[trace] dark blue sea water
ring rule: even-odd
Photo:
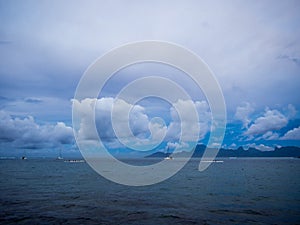
[[[300,159],[224,159],[224,163],[213,163],[206,171],[202,172],[197,171],[198,160],[194,159],[180,172],[165,182],[151,186],[141,187],[131,187],[115,184],[101,177],[90,168],[87,163],[67,163],[63,161],[31,159],[27,160],[0,160],[0,224],[141,224],[300,224]]]

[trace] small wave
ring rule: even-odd
[[[268,216],[268,214],[254,210],[250,209],[242,210],[233,210],[222,209],[218,210],[210,210],[211,213],[224,214],[246,214],[253,215]]]
[[[163,214],[159,216],[161,217],[159,218],[166,218],[179,219],[184,219],[181,217],[176,215],[170,214]]]

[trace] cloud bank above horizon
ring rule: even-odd
[[[182,125],[178,115],[173,107],[167,107],[168,115],[164,114],[159,114],[160,110],[157,111],[138,104],[132,105],[123,100],[120,100],[116,102],[114,98],[108,97],[107,98],[93,99],[88,98],[81,101],[76,100],[72,100],[81,117],[80,128],[77,132],[77,141],[93,143],[100,138],[108,148],[116,150],[124,148],[124,144],[131,142],[131,134],[127,132],[126,126],[129,124],[132,133],[139,142],[134,144],[144,147],[155,144],[163,140],[158,150],[162,151],[168,148],[172,150],[176,148],[183,151],[191,149],[188,142],[180,142],[179,138],[181,134],[181,126],[185,126],[189,129],[193,129],[194,125],[193,121],[185,120]],[[250,115],[256,111],[247,103],[242,106],[237,107],[236,114],[236,120],[230,124],[234,126],[235,130],[228,129],[225,135],[231,138],[225,138],[223,147],[236,149],[240,146],[247,148],[254,147],[262,151],[269,151],[279,146],[290,145],[297,145],[300,139],[300,126],[293,128],[296,110],[293,105],[288,105],[283,113],[278,110],[266,108],[264,112],[257,113],[255,116]],[[73,145],[75,142],[72,127],[68,126],[63,122],[58,122],[54,125],[50,124],[41,125],[31,116],[21,118],[14,116],[2,110],[0,113],[0,137],[2,150],[8,146],[22,149],[60,147]],[[211,115],[207,101],[178,100],[176,104],[184,110],[186,116],[188,117],[189,109],[186,105],[188,102],[196,107],[198,113],[200,130],[199,135],[199,143],[206,144],[210,131]],[[95,118],[98,135],[96,137],[91,131],[93,126],[92,113],[95,105]],[[118,127],[113,127],[111,121],[111,114],[114,106],[119,120],[114,123]],[[163,124],[150,118],[157,112],[157,116],[162,116],[165,121]],[[129,119],[123,113],[126,107],[131,107]],[[246,127],[244,117],[239,116],[247,111],[247,125]],[[117,130],[122,131],[117,138],[115,131]],[[190,137],[183,138],[188,141]],[[126,140],[123,143],[119,140]]]

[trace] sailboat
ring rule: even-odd
[[[59,156],[57,158],[58,160],[62,160],[63,158],[61,152],[61,147],[59,150]]]
[[[26,150],[24,148],[23,156],[20,158],[23,160],[27,160],[26,154]]]
[[[168,160],[172,160],[173,158],[171,155],[171,153],[169,153],[169,146],[167,149],[166,157],[163,159]]]

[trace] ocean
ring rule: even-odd
[[[235,159],[222,159],[224,163],[214,163],[206,170],[202,172],[197,171],[199,160],[194,158],[179,172],[168,180],[152,186],[134,187],[119,185],[105,179],[92,170],[87,163],[82,162],[74,163],[65,162],[61,160],[43,159],[13,160],[0,160],[0,224],[7,224],[300,224],[300,159],[286,158],[239,158]],[[145,160],[149,163],[151,159],[138,159]]]

